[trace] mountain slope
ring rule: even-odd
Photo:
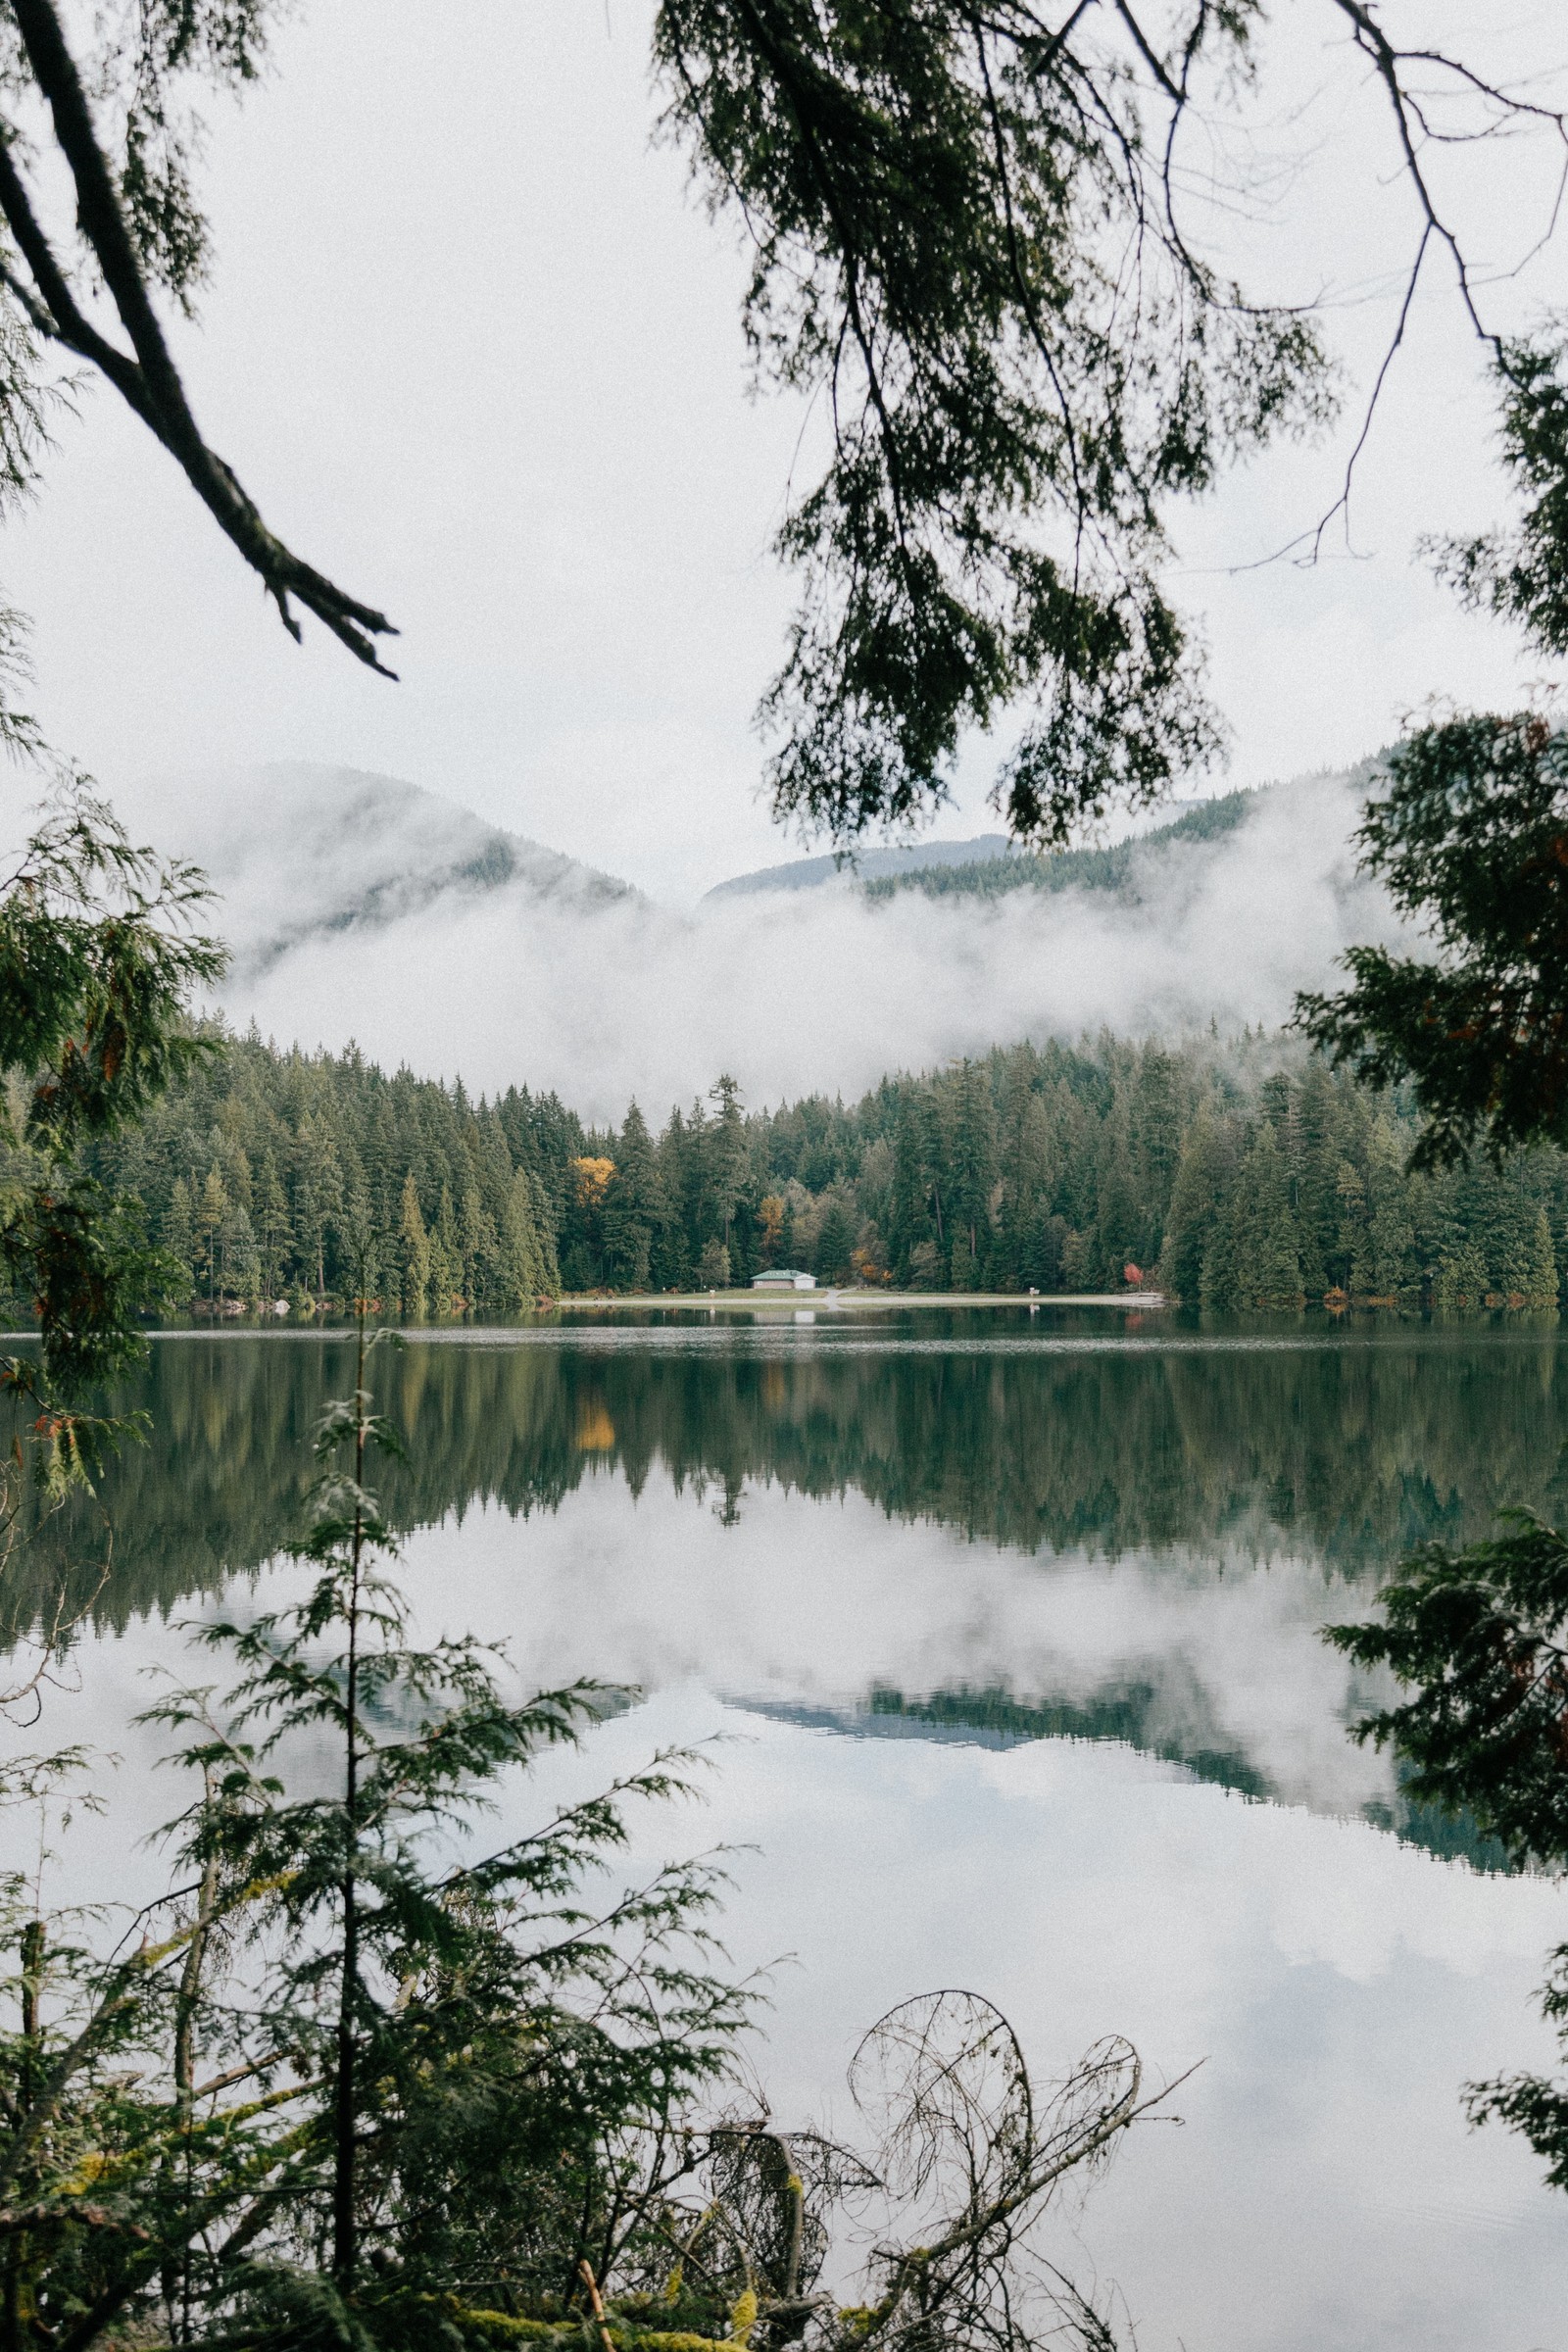
[[[1131,870],[1109,886],[1078,868],[1079,887],[869,891],[858,884],[718,895],[690,916],[662,907],[619,883],[393,779],[318,766],[190,778],[123,798],[135,835],[205,862],[223,895],[211,923],[237,951],[219,1000],[230,1018],[280,1041],[340,1048],[352,1037],[375,1059],[488,1090],[515,1083],[556,1090],[590,1118],[619,1121],[632,1095],[656,1117],[731,1073],[751,1102],[873,1086],[885,1072],[983,1054],[994,1044],[1107,1026],[1131,1034],[1283,1021],[1298,988],[1324,986],[1348,944],[1398,936],[1384,895],[1357,871],[1352,842],[1367,772],[1310,778],[1250,796],[1243,820],[1203,839],[1187,827],[1133,844]]]
[[[1053,855],[1010,854],[978,860],[924,862],[899,872],[868,876],[864,887],[869,898],[886,898],[901,890],[917,890],[931,898],[960,894],[988,898],[1022,889],[1054,894],[1071,890],[1107,890],[1136,899],[1172,846],[1215,841],[1239,827],[1252,814],[1262,796],[1257,790],[1241,790],[1191,807],[1175,819],[1103,847],[1087,847]]]
[[[311,940],[361,929],[381,930],[447,901],[454,908],[506,894],[523,903],[584,912],[641,900],[631,886],[482,819],[454,803],[391,776],[311,763],[287,763],[242,769],[188,772],[116,791],[114,805],[133,836],[203,866],[220,899],[216,922],[233,952],[235,977],[255,976]]]
[[[890,878],[941,866],[966,866],[1010,858],[1015,848],[1008,835],[991,834],[959,842],[927,842],[909,847],[870,848],[857,852],[853,863],[828,854],[790,861],[727,879],[705,894],[705,903],[774,892],[811,889],[841,879]]]

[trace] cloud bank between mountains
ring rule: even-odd
[[[818,889],[720,900],[681,914],[407,786],[334,770],[287,768],[182,779],[115,796],[133,832],[206,865],[222,896],[216,920],[236,953],[220,997],[224,1012],[284,1044],[339,1049],[352,1037],[372,1059],[493,1092],[514,1083],[554,1090],[591,1120],[618,1119],[632,1096],[657,1119],[728,1070],[754,1104],[820,1090],[852,1097],[891,1070],[927,1067],[1000,1044],[1108,1027],[1140,1035],[1285,1020],[1298,988],[1323,984],[1348,944],[1396,935],[1385,896],[1356,873],[1349,839],[1366,786],[1346,776],[1312,778],[1263,794],[1241,828],[1217,840],[1163,847],[1136,905],[1094,891],[931,900],[911,890],[869,904],[848,878]]]

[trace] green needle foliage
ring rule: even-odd
[[[106,1954],[98,1915],[44,1916],[39,1896],[45,1842],[41,1837],[38,1879],[11,1871],[0,1885],[7,1946],[19,1959],[4,1987],[17,2023],[0,2037],[0,2334],[9,2352],[40,2344],[86,2348],[153,2294],[181,2297],[181,2251],[197,2235],[231,2231],[235,2215],[285,2167],[290,2141],[270,2122],[276,2099],[255,2095],[251,2069],[242,2064],[224,2082],[245,2084],[249,2094],[217,2107],[192,2073],[204,1964],[223,1921],[212,1882],[139,1915]],[[71,1753],[9,1768],[4,1795],[43,1807],[89,1759]],[[74,1804],[57,1805],[56,1827],[69,1829]]]
[[[1501,410],[1500,455],[1524,508],[1514,532],[1494,531],[1465,540],[1429,541],[1440,572],[1473,610],[1485,611],[1522,626],[1536,647],[1554,657],[1568,652],[1568,345],[1558,317],[1535,339],[1508,339],[1499,343],[1493,371]]]
[[[1463,715],[1418,730],[1389,758],[1389,791],[1368,804],[1358,837],[1364,867],[1384,881],[1396,906],[1431,942],[1425,956],[1358,947],[1346,957],[1353,985],[1336,995],[1298,998],[1297,1022],[1339,1060],[1381,1087],[1408,1078],[1428,1122],[1414,1164],[1432,1166],[1457,1161],[1479,1143],[1496,1159],[1513,1148],[1568,1135],[1568,751],[1559,732],[1538,713]],[[1568,651],[1568,344],[1556,321],[1541,338],[1498,344],[1494,372],[1502,408],[1501,456],[1524,507],[1516,531],[1437,546],[1440,570],[1471,605],[1514,621],[1535,649],[1552,658]]]
[[[222,954],[194,927],[207,895],[199,872],[135,848],[79,778],[65,778],[0,886],[0,1255],[9,1293],[37,1318],[38,1349],[0,1356],[0,1384],[16,1414],[10,1458],[0,1476],[0,1565],[12,1557],[29,1469],[51,1508],[91,1482],[107,1446],[129,1429],[85,1410],[89,1390],[136,1360],[146,1346],[137,1320],[163,1302],[172,1265],[148,1241],[140,1208],[99,1182],[83,1163],[143,1120],[153,1102],[212,1048],[190,1028],[190,992],[220,973]],[[61,1610],[44,1608],[38,1673],[63,1630]]]
[[[1568,1867],[1568,1538],[1527,1512],[1503,1513],[1504,1532],[1495,1539],[1456,1552],[1434,1543],[1407,1557],[1381,1596],[1383,1622],[1327,1628],[1327,1640],[1362,1666],[1389,1668],[1415,1695],[1362,1719],[1353,1736],[1391,1747],[1409,1767],[1404,1788],[1410,1797],[1451,1814],[1465,1811],[1520,1864],[1535,1863],[1558,1873]],[[1519,2130],[1546,2163],[1549,2181],[1568,2188],[1568,2083],[1521,2073],[1467,2086],[1466,2105],[1473,2121],[1496,2118]],[[1554,1951],[1541,2006],[1568,2045],[1568,1947]]]
[[[1365,867],[1383,879],[1397,909],[1426,932],[1436,956],[1358,946],[1346,956],[1354,984],[1337,995],[1298,997],[1297,1022],[1340,1062],[1377,1087],[1408,1079],[1428,1122],[1412,1155],[1414,1166],[1451,1165],[1481,1142],[1495,1160],[1517,1146],[1568,1140],[1568,743],[1537,714],[1468,716],[1419,731],[1390,757],[1390,791],[1368,804],[1358,838]]]
[[[754,241],[743,324],[760,377],[823,396],[832,445],[823,475],[792,509],[777,545],[807,582],[787,662],[764,703],[763,718],[782,739],[771,772],[776,809],[850,841],[872,822],[905,822],[940,805],[960,733],[1020,700],[1038,711],[1007,763],[997,797],[1016,836],[1054,845],[1116,800],[1139,806],[1216,754],[1221,739],[1186,628],[1160,587],[1166,501],[1206,488],[1225,460],[1328,414],[1327,367],[1313,321],[1298,311],[1250,304],[1182,234],[1166,176],[1181,116],[1200,86],[1245,67],[1256,9],[1201,6],[1146,34],[1131,11],[1073,11],[1057,24],[1024,6],[982,12],[952,4],[801,6],[799,0],[664,0],[655,27],[655,61],[671,95],[665,119],[716,209],[734,205]]]

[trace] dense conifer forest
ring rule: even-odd
[[[1289,1043],[1257,1033],[1228,1044],[1207,1036],[1174,1047],[1114,1039],[1015,1046],[925,1075],[889,1077],[854,1105],[816,1096],[777,1109],[748,1108],[730,1077],[654,1129],[634,1102],[617,1130],[590,1127],[555,1097],[515,1087],[490,1100],[344,1054],[285,1053],[256,1037],[214,1037],[211,1054],[141,1126],[99,1148],[93,1171],[143,1206],[150,1234],[176,1265],[175,1303],[213,1311],[263,1301],[342,1301],[361,1264],[384,1310],[409,1317],[511,1311],[560,1292],[662,1292],[743,1284],[765,1266],[797,1266],[826,1281],[940,1290],[1079,1292],[1156,1284],[1185,1303],[1211,1310],[1285,1310],[1329,1298],[1452,1309],[1555,1305],[1568,1247],[1568,1161],[1550,1150],[1427,1175],[1406,1172],[1417,1121],[1398,1098],[1372,1095]]]

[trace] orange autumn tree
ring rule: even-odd
[[[569,1162],[577,1205],[589,1213],[601,1206],[610,1182],[614,1173],[614,1162],[606,1156],[577,1156]]]

